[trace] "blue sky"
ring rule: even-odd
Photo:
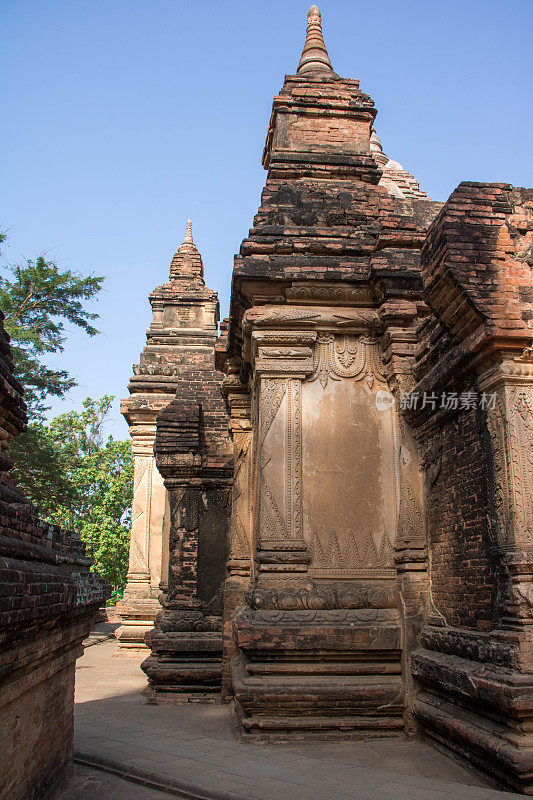
[[[0,0],[0,73],[3,85],[0,148],[2,184],[0,228],[10,234],[3,258],[13,263],[42,253],[71,269],[106,276],[105,289],[96,305],[101,334],[93,340],[72,331],[65,353],[53,362],[75,374],[80,384],[65,401],[54,403],[54,414],[80,407],[85,396],[116,395],[111,431],[122,438],[128,433],[118,409],[118,398],[125,396],[132,363],[138,360],[150,319],[148,292],[167,279],[171,256],[183,238],[186,218],[191,216],[195,240],[203,256],[208,286],[219,291],[223,314],[227,313],[232,260],[253,221],[266,175],[260,164],[272,99],[281,87],[284,74],[295,72],[303,44],[309,3],[297,0],[184,2],[175,0]],[[324,0],[320,5],[326,44],[335,70],[344,77],[358,77],[379,108],[376,126],[386,152],[414,174],[434,199],[444,200],[461,180],[495,180],[533,187],[533,161],[531,157],[533,50],[531,46],[532,0],[379,0]]]

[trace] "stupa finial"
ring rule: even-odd
[[[177,253],[199,253],[194,242],[192,232],[192,226],[191,221],[192,220],[188,219],[186,225],[186,230],[183,242],[179,247]]]
[[[312,5],[308,13],[308,21],[306,39],[301,58],[297,70],[297,74],[307,73],[322,74],[334,74],[332,66],[324,41],[322,32],[320,11],[316,5]]]
[[[200,280],[203,286],[203,268],[201,256],[193,240],[191,219],[188,219],[186,225],[186,231],[183,242],[178,248],[172,260],[170,272],[170,280]]]
[[[192,227],[191,221],[192,220],[188,219],[186,225],[186,231],[184,239],[184,243],[193,244]]]

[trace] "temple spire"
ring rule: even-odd
[[[192,220],[188,219],[186,225],[186,233],[184,239],[184,243],[194,244],[192,234],[192,226],[191,221]]]
[[[183,242],[179,247],[172,260],[170,271],[170,280],[192,280],[199,281],[203,286],[203,266],[200,254],[193,240],[191,219],[187,219],[186,230]]]
[[[297,74],[307,73],[335,75],[327,51],[324,41],[322,32],[320,11],[316,5],[312,5],[308,14],[308,21],[306,39],[301,58],[297,70]]]
[[[192,220],[188,219],[186,225],[186,230],[183,242],[178,249],[178,252],[197,252],[197,249],[193,239],[192,230],[192,226],[191,221]]]

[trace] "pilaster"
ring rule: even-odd
[[[128,575],[123,600],[116,605],[123,623],[116,633],[119,645],[116,655],[136,654],[147,649],[143,636],[152,628],[154,620],[160,608],[159,599],[162,566],[163,540],[168,537],[168,518],[166,490],[156,465],[153,451],[155,436],[155,421],[138,416],[135,422],[129,414],[130,434],[132,438],[132,452],[134,459],[134,486]]]
[[[380,393],[389,395],[379,347],[380,318],[373,308],[323,305],[328,286],[308,305],[265,305],[252,307],[243,315],[244,355],[251,368],[254,443],[252,487],[253,561],[249,590],[233,618],[235,653],[231,662],[231,677],[239,718],[245,732],[253,736],[282,736],[298,732],[312,735],[359,736],[362,730],[390,733],[403,727],[403,696],[401,674],[402,638],[394,560],[399,494],[393,479],[380,497],[386,506],[383,528],[363,510],[343,528],[336,527],[342,516],[342,497],[348,505],[349,477],[320,461],[331,457],[329,449],[336,445],[340,464],[350,464],[361,482],[359,450],[369,453],[368,469],[376,471],[376,480],[389,484],[379,472],[382,458],[394,465],[398,459],[393,405],[377,411]],[[368,412],[373,441],[351,419],[356,408]],[[286,291],[287,296],[298,298],[297,284]],[[340,301],[333,285],[329,299]],[[332,486],[319,486],[321,474]],[[331,514],[330,503],[341,504]],[[320,454],[315,442],[325,444]],[[309,707],[310,684],[314,700]]]
[[[244,372],[242,359],[230,358],[226,360],[223,387],[230,411],[229,427],[233,448],[234,471],[231,498],[230,551],[227,566],[228,575],[224,584],[222,699],[229,700],[232,696],[232,689],[229,665],[236,651],[232,630],[232,621],[235,611],[243,602],[250,581],[252,552],[252,486],[253,464],[253,428],[251,404],[251,395],[252,391],[248,377]]]
[[[499,629],[522,632],[519,661],[523,669],[533,668],[533,350],[527,347],[522,353],[514,356],[501,352],[493,355],[486,366],[480,368],[480,388],[493,398],[487,410],[487,422],[492,453],[493,473],[493,502],[491,510],[491,521],[495,556],[500,562],[502,581],[498,602]]]

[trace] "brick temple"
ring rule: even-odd
[[[154,317],[123,408],[133,439],[135,481],[130,566],[118,637],[122,654],[144,648],[149,702],[232,701],[245,737],[350,737],[412,733],[427,736],[516,790],[533,793],[533,191],[501,183],[461,183],[444,204],[430,199],[413,176],[385,154],[374,126],[377,109],[357,81],[336,75],[324,44],[319,10],[310,8],[305,45],[296,73],[288,75],[274,100],[263,156],[267,177],[259,209],[234,261],[229,319],[220,324],[217,294],[205,286],[202,261],[188,223],[186,237],[171,262],[169,280],[149,295]]]

